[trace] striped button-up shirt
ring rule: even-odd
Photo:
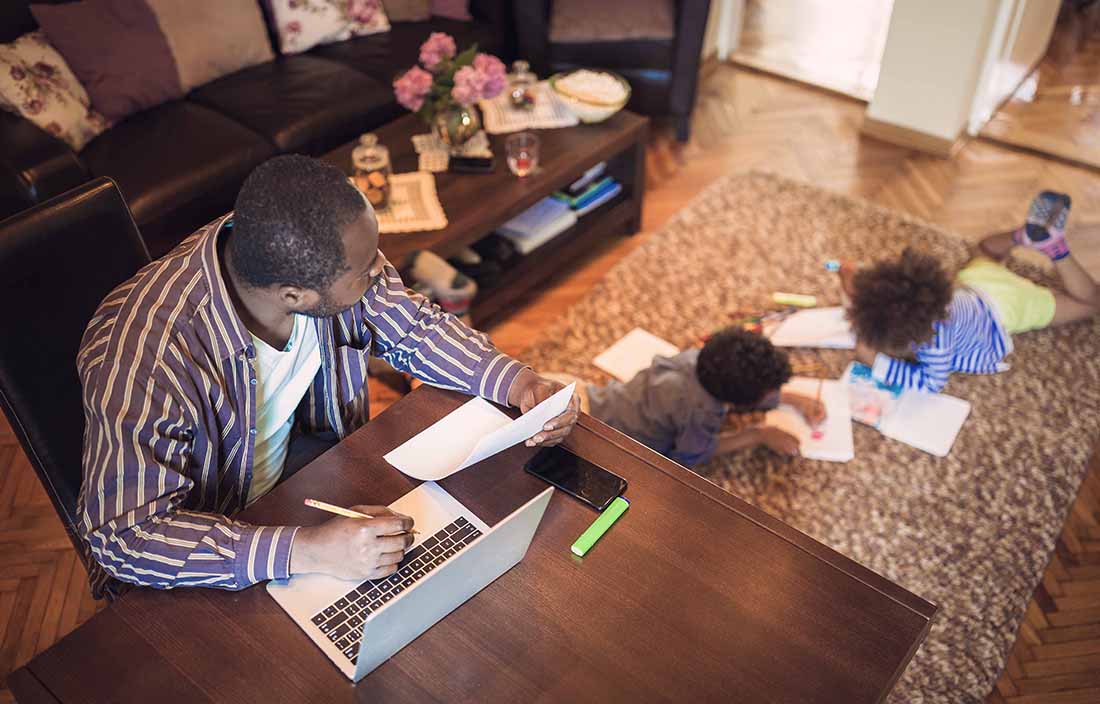
[[[952,371],[979,374],[991,374],[1002,370],[1004,357],[1011,351],[1011,339],[1005,331],[988,303],[976,292],[967,288],[959,288],[955,292],[947,310],[947,318],[934,324],[934,335],[931,341],[917,347],[915,351],[916,362],[893,358],[882,354],[876,356],[872,370],[872,377],[885,384],[937,393],[944,388]]]
[[[256,375],[251,337],[235,312],[223,280],[218,253],[218,235],[232,226],[228,215],[203,228],[162,259],[152,262],[106,297],[87,327],[77,359],[85,410],[84,480],[78,506],[87,548],[100,568],[91,577],[97,595],[118,586],[113,580],[162,588],[191,585],[238,589],[268,579],[287,577],[295,526],[251,526],[227,517],[244,507],[251,481],[256,415]],[[473,331],[423,298],[407,291],[395,269],[388,264],[379,280],[355,306],[334,317],[315,319],[323,364],[296,412],[296,424],[303,432],[330,432],[340,439],[367,421],[367,358],[377,356],[427,382],[506,404],[510,386],[523,366],[495,349],[484,334]]]

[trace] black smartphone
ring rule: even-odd
[[[491,157],[466,157],[450,156],[448,167],[449,171],[461,173],[492,173],[494,166],[494,159]]]
[[[526,471],[601,511],[626,490],[627,482],[621,477],[601,467],[575,455],[559,447],[551,447],[540,450],[525,466]]]

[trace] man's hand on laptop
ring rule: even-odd
[[[373,517],[369,519],[335,517],[320,525],[300,528],[295,536],[290,555],[290,574],[321,573],[345,579],[375,579],[392,574],[404,556],[404,551],[413,543],[413,519],[383,506],[360,506],[351,509]]]
[[[508,404],[526,413],[564,387],[562,383],[542,377],[528,368],[520,372],[513,382],[509,392]],[[579,416],[580,403],[578,396],[574,393],[565,412],[547,422],[543,429],[527,441],[527,446],[553,446],[563,441],[576,423]]]

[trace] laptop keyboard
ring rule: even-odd
[[[345,657],[355,664],[357,660],[363,623],[368,616],[448,560],[482,534],[479,530],[464,517],[460,517],[407,552],[395,572],[388,577],[365,581],[312,617],[311,621],[340,649]]]

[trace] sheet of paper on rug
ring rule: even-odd
[[[844,307],[815,308],[796,312],[781,322],[769,335],[774,345],[784,347],[804,347],[834,349],[855,349],[855,337],[851,330],[850,324],[846,318]]]
[[[971,409],[971,404],[965,400],[942,393],[935,394],[885,385],[871,378],[869,369],[863,365],[851,362],[841,377],[848,389],[852,419],[878,429],[883,435],[939,457],[948,455]]]
[[[881,422],[879,429],[885,436],[907,444],[938,457],[946,457],[950,452],[971,410],[971,404],[963,399],[943,394],[934,394],[916,391],[909,391],[902,394],[893,410]]]
[[[680,350],[674,345],[640,328],[635,328],[594,358],[593,364],[617,379],[625,383],[630,381],[637,373],[650,366],[655,356],[672,356],[678,354]]]
[[[826,409],[826,419],[818,429],[821,437],[815,437],[814,431],[794,407],[784,404],[767,413],[765,423],[781,429],[799,438],[801,455],[808,459],[835,462],[848,462],[854,458],[854,447],[852,421],[849,404],[847,384],[837,380],[821,380],[794,376],[783,389],[813,398],[817,396],[819,383],[821,387],[821,399]]]
[[[428,481],[440,480],[530,438],[539,432],[547,422],[565,411],[575,389],[575,384],[570,384],[514,420],[482,398],[472,399],[385,455],[384,459],[398,470],[413,478]]]

